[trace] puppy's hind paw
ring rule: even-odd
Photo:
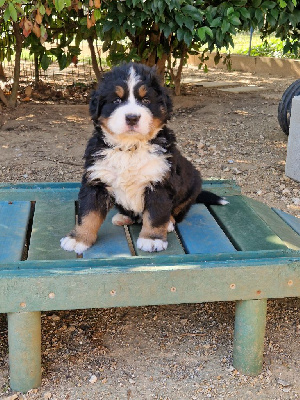
[[[133,224],[135,222],[128,216],[124,215],[120,213],[118,213],[113,216],[112,221],[113,224],[118,226],[129,225]]]
[[[174,224],[172,220],[170,220],[167,228],[167,232],[169,233],[174,231],[175,229],[175,228]]]
[[[144,251],[149,252],[156,252],[161,251],[167,249],[168,246],[168,242],[160,239],[152,239],[142,238],[138,238],[137,243],[137,248]]]
[[[67,251],[74,251],[78,254],[82,254],[83,252],[89,248],[89,246],[88,246],[82,242],[80,242],[76,241],[76,239],[69,236],[65,237],[60,240],[60,244],[61,248]]]

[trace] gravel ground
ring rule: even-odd
[[[217,399],[300,399],[300,322],[298,299],[269,300],[263,372],[255,378],[242,375],[232,367],[232,348],[234,317],[234,303],[212,303],[78,311],[47,312],[42,314],[42,350],[43,376],[42,387],[22,395],[9,390],[7,327],[6,315],[0,314],[0,399],[39,399],[76,400],[127,399],[187,400],[212,398]],[[224,81],[236,82],[241,86],[255,85],[264,89],[242,93],[230,93],[189,83],[184,84],[182,95],[174,99],[175,111],[170,125],[176,132],[180,148],[200,169],[204,178],[234,179],[241,187],[242,193],[300,217],[300,184],[284,176],[284,169],[286,156],[287,136],[280,130],[277,120],[277,109],[282,93],[295,79],[253,75],[248,73],[211,71],[206,75],[191,69],[185,72],[189,80]],[[81,179],[83,151],[92,129],[85,97],[77,99],[22,102],[16,110],[0,113],[0,182],[49,181],[77,181]]]

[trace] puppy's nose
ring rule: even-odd
[[[140,118],[140,115],[132,114],[128,114],[125,116],[126,122],[129,126],[133,126],[137,124]]]

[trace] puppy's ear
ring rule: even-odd
[[[95,90],[94,90],[91,95],[89,106],[89,111],[93,121],[96,122],[98,119],[101,113],[101,110],[104,103],[104,101],[99,91]]]
[[[171,118],[171,114],[173,109],[173,104],[170,96],[168,93],[167,89],[163,86],[162,77],[157,74],[157,67],[155,66],[153,67],[152,67],[150,72],[151,86],[155,88],[156,91],[160,97],[160,101],[162,102],[164,110],[165,110],[166,119],[168,120]]]
[[[170,96],[165,88],[164,89],[163,87],[164,91],[163,95],[162,95],[165,106],[167,118],[168,120],[172,117],[171,116],[173,109],[173,103]]]

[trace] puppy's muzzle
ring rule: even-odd
[[[141,116],[136,114],[127,114],[125,117],[126,122],[128,126],[132,126],[132,127],[136,125],[139,121]]]

